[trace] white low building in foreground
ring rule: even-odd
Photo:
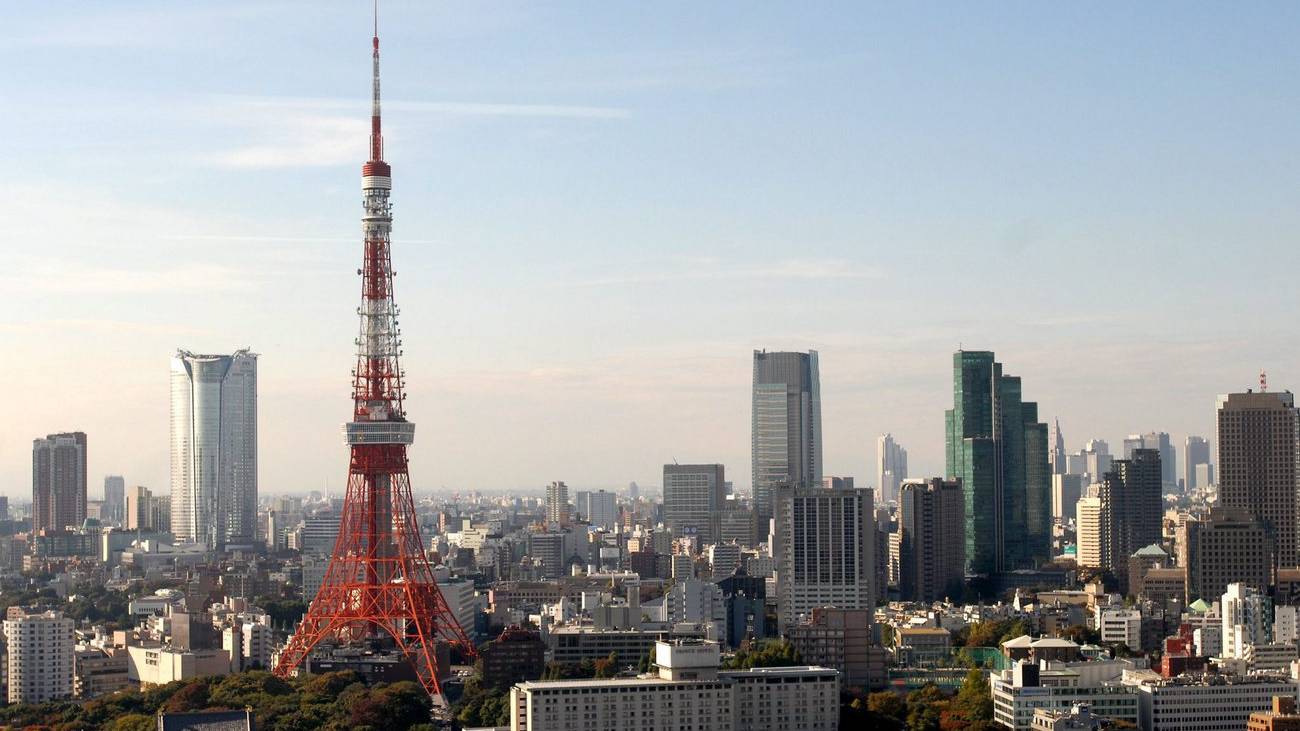
[[[763,668],[739,671],[720,671],[719,644],[708,640],[679,640],[656,643],[657,675],[623,679],[523,682],[511,689],[511,731],[545,731],[553,728],[574,731],[601,731],[614,728],[626,728],[641,731],[676,731],[685,727],[715,731],[757,731],[780,728],[807,731],[836,731],[839,718],[839,673],[834,669],[812,666]]]

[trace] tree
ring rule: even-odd
[[[871,693],[867,698],[867,707],[870,712],[892,719],[901,723],[905,718],[907,713],[907,706],[904,700],[896,693],[892,691],[882,691]]]
[[[968,672],[962,685],[951,704],[954,716],[958,716],[970,725],[982,721],[991,721],[993,717],[993,705],[989,685],[984,673],[976,668]]]
[[[150,716],[141,714],[128,714],[115,719],[105,727],[106,731],[152,731],[156,728],[157,722],[154,716]]]
[[[772,667],[793,666],[801,663],[801,659],[790,643],[785,639],[773,641],[760,641],[746,650],[741,650],[723,663],[723,669],[749,669],[759,667]]]

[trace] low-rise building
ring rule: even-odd
[[[1296,712],[1296,701],[1288,697],[1274,697],[1271,711],[1257,711],[1250,714],[1246,727],[1247,731],[1300,731],[1300,716]]]
[[[1073,705],[1069,711],[1052,710],[1043,708],[1035,709],[1031,724],[1032,731],[1099,731],[1108,728],[1112,725],[1109,720],[1093,714],[1089,705],[1085,703]]]
[[[664,631],[631,629],[624,630],[600,629],[589,626],[565,626],[550,630],[548,640],[554,662],[565,664],[577,664],[585,660],[603,659],[614,653],[623,661],[634,664],[648,654],[658,640],[667,638]]]
[[[496,639],[480,647],[481,674],[483,685],[488,688],[505,689],[517,682],[540,679],[545,668],[546,647],[538,633],[518,626],[507,627]]]
[[[182,650],[167,646],[132,646],[127,648],[128,656],[128,678],[139,683],[143,688],[208,675],[225,675],[231,672],[230,652],[222,649],[198,649]]]
[[[1272,710],[1274,696],[1295,699],[1297,695],[1296,681],[1283,676],[1267,675],[1241,676],[1210,675],[1206,676],[1180,676],[1173,678],[1144,678],[1132,685],[1139,695],[1139,727],[1145,731],[1219,731],[1245,728],[1251,713]]]
[[[833,668],[840,671],[843,684],[847,687],[875,688],[884,682],[884,656],[882,652],[873,652],[871,620],[872,610],[860,609],[816,608],[809,621],[792,627],[789,632],[789,639],[799,657],[809,664]]]
[[[511,689],[511,731],[543,731],[560,728],[575,731],[600,731],[613,728],[634,728],[640,731],[665,731],[689,728],[723,731],[757,731],[776,728],[832,731],[838,728],[839,672],[829,668],[809,667],[760,668],[744,671],[719,671],[719,645],[713,641],[682,640],[655,644],[657,674],[632,678],[600,680],[523,682]]]
[[[952,653],[951,634],[946,629],[931,627],[903,627],[895,630],[895,650],[899,664],[908,667],[937,667],[947,664],[951,659]]]
[[[1113,720],[1136,724],[1139,712],[1137,690],[1118,681],[1123,671],[1110,663],[1044,663],[1044,667],[1026,662],[1020,662],[1009,669],[990,675],[991,694],[994,706],[994,721],[1003,727],[1020,731],[1031,730],[1035,712],[1039,709],[1067,712],[1078,704],[1087,703],[1092,714]],[[1104,675],[1114,679],[1098,679]]]
[[[1095,627],[1103,644],[1123,644],[1135,652],[1141,649],[1142,614],[1139,610],[1120,607],[1099,607],[1095,611]]]
[[[73,693],[76,698],[88,699],[115,692],[134,685],[128,674],[128,658],[127,649],[120,647],[103,648],[84,646],[78,646],[74,654],[74,678]]]

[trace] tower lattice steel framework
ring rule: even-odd
[[[436,699],[443,699],[436,643],[448,642],[472,657],[474,648],[450,610],[434,579],[417,523],[408,471],[407,446],[413,443],[414,424],[406,419],[403,403],[404,375],[399,365],[400,345],[390,254],[391,204],[391,168],[383,159],[380,105],[379,43],[376,24],[373,46],[373,91],[369,161],[363,165],[364,257],[361,270],[362,286],[357,362],[353,377],[354,415],[343,428],[351,453],[349,476],[337,541],[323,582],[308,611],[281,653],[274,672],[283,677],[294,673],[321,640],[345,643],[388,634],[412,662],[423,686]]]

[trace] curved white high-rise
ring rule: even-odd
[[[256,355],[243,348],[230,355],[205,355],[179,350],[171,362],[171,528],[178,542],[202,543],[213,550],[228,545],[250,545],[256,538],[258,478],[257,461]]]

